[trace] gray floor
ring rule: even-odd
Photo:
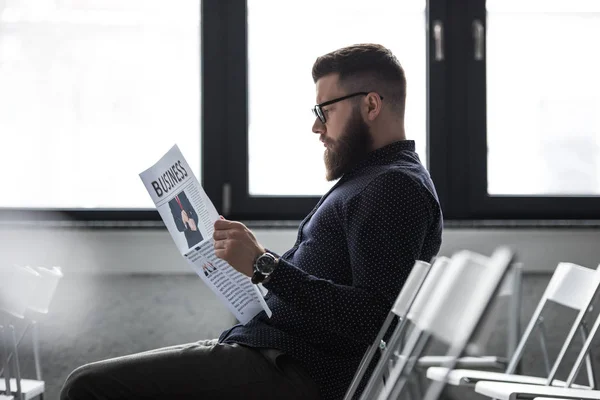
[[[195,275],[167,276],[68,276],[60,284],[49,315],[41,320],[41,356],[48,400],[57,399],[62,383],[73,369],[85,363],[160,347],[215,337],[236,322],[229,313]],[[574,317],[570,310],[555,306],[546,314],[548,337],[551,358],[557,354],[559,345]],[[524,280],[524,299],[522,311],[522,321],[527,322],[549,279],[549,275],[527,275]],[[523,372],[541,376],[544,372],[539,344],[534,343],[524,357]],[[505,347],[505,320],[503,312],[496,323],[497,329],[491,338],[488,350],[489,354],[503,354]],[[34,371],[29,340],[25,340],[20,356],[25,375],[32,376]],[[451,391],[448,396],[458,399],[480,399],[466,391]],[[570,361],[574,359],[576,349],[569,354]],[[595,356],[594,364],[600,366],[600,360]],[[560,374],[564,377],[567,370],[561,370]]]

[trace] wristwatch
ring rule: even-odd
[[[278,259],[272,253],[266,252],[256,259],[253,266],[253,275],[251,279],[253,284],[257,284],[262,282],[274,271],[278,264]]]

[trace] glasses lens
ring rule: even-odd
[[[318,117],[321,121],[323,123],[325,123],[325,117],[322,111],[321,107],[317,106],[314,108],[316,109],[316,113]]]

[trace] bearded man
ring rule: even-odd
[[[272,312],[270,319],[263,311],[245,325],[237,325],[222,333],[219,339],[206,340],[100,362],[81,367],[73,372],[66,382],[61,395],[62,400],[108,399],[342,399],[366,349],[373,341],[416,260],[430,261],[440,249],[443,224],[442,214],[434,184],[415,151],[414,141],[406,139],[404,125],[406,86],[405,74],[396,57],[385,47],[373,44],[361,44],[340,49],[319,57],[314,64],[312,73],[316,88],[315,120],[312,130],[325,146],[326,179],[337,182],[300,224],[296,244],[282,256],[267,250],[243,223],[223,219],[215,222],[214,245],[217,256],[269,290],[265,299]]]

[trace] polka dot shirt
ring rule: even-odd
[[[263,311],[247,324],[235,326],[221,335],[220,342],[244,344],[248,346],[280,349],[300,362],[319,386],[323,399],[342,399],[368,346],[372,343],[416,260],[430,261],[437,253],[441,245],[442,215],[434,185],[414,150],[414,141],[405,140],[391,144],[375,151],[340,179],[301,223],[295,245],[281,257],[279,265],[265,285],[269,291],[265,299],[274,314],[269,319]]]

